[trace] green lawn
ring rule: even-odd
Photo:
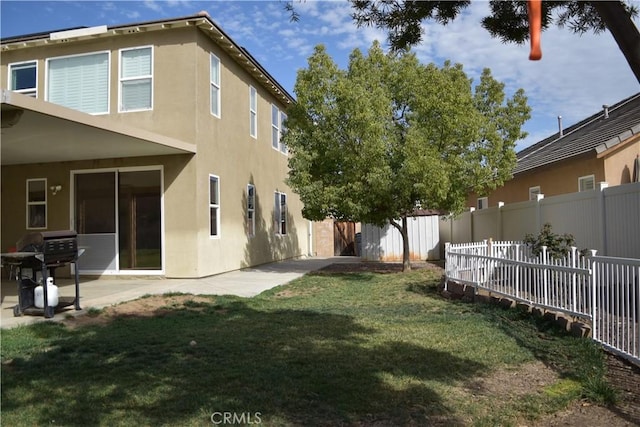
[[[122,317],[104,326],[89,326],[73,329],[50,322],[2,331],[2,426],[60,425],[65,426],[171,426],[208,425],[221,424],[226,413],[247,424],[278,425],[508,425],[553,411],[582,396],[603,396],[603,356],[589,340],[575,338],[516,311],[444,300],[435,291],[441,275],[439,270],[424,269],[405,274],[348,273],[313,274],[250,299],[212,296],[208,302],[191,301],[184,307],[168,307],[158,317]],[[524,396],[486,396],[471,385],[502,370],[513,370],[537,359],[553,366],[560,377],[555,384],[532,389]]]

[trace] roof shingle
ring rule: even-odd
[[[606,118],[603,110],[563,130],[562,138],[559,132],[517,153],[517,165],[513,172],[516,174],[582,154],[594,150],[599,153],[627,139],[632,136],[640,133],[640,92],[623,100],[608,108],[608,118]]]

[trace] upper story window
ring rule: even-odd
[[[211,113],[212,114],[217,117],[220,117],[221,113],[220,96],[220,59],[212,53],[210,56],[210,79]]]
[[[257,93],[256,89],[251,85],[249,88],[250,95],[249,99],[250,121],[250,134],[253,138],[257,138]]]
[[[255,186],[249,183],[247,186],[247,233],[250,237],[255,235]]]
[[[477,199],[477,210],[489,208],[488,207],[488,197],[482,197]]]
[[[281,151],[282,153],[287,154],[288,150],[285,144],[281,142],[281,137],[284,130],[284,122],[287,117],[285,113],[279,109],[276,105],[272,104],[272,147],[277,150]]]
[[[10,90],[30,96],[36,97],[37,93],[37,61],[26,62],[11,64],[9,66],[9,82],[8,86]]]
[[[285,193],[275,192],[275,202],[274,211],[276,230],[276,234],[281,235],[287,235],[287,198]]]
[[[26,229],[45,229],[47,226],[47,181],[45,177],[40,179],[27,179],[26,184],[26,198],[27,202],[26,211]]]
[[[585,191],[593,190],[595,187],[595,176],[593,175],[589,175],[587,176],[579,177],[578,180],[578,184],[579,190],[580,192]]]
[[[120,51],[120,76],[119,111],[123,112],[132,111],[149,110],[153,108],[153,52],[151,47],[141,47],[143,48],[124,49]]]
[[[536,186],[534,187],[530,187],[529,190],[529,200],[537,200],[537,197],[540,193],[541,195],[541,190],[540,186]]]
[[[46,101],[91,114],[103,114],[109,112],[109,52],[96,53],[47,59],[47,78]]]
[[[218,237],[220,230],[220,194],[219,177],[213,175],[209,175],[209,203],[210,225],[210,237]]]

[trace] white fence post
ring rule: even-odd
[[[504,202],[500,201],[499,200],[497,207],[497,213],[496,228],[497,226],[496,233],[496,237],[498,241],[502,241],[503,239],[503,208],[505,204]]]
[[[571,294],[572,306],[572,310],[577,311],[578,309],[577,305],[578,301],[577,292],[577,277],[575,272],[571,272],[571,283],[572,289]],[[577,248],[572,245],[570,254],[571,258],[570,262],[571,262],[570,266],[575,269],[576,265]]]
[[[517,298],[520,298],[520,267],[519,265],[515,265],[515,293]],[[515,244],[515,259],[516,261],[520,261],[520,246],[519,244]]]
[[[544,194],[537,194],[535,199],[536,203],[536,229],[539,230],[542,228],[542,218],[541,207],[541,203],[544,199]]]
[[[598,340],[598,335],[599,333],[597,313],[598,311],[597,288],[597,279],[596,262],[595,257],[597,250],[591,250],[590,253],[589,263],[591,272],[590,275],[592,298],[591,310],[592,322],[592,339]]]
[[[445,242],[445,251],[444,255],[445,261],[445,272],[444,289],[448,291],[448,282],[447,278],[452,276],[452,268],[454,264],[449,258],[449,253],[451,245],[451,243],[449,242]]]
[[[607,242],[606,224],[605,209],[604,190],[608,187],[608,182],[599,182],[597,187],[598,191],[597,198],[597,207],[599,223],[599,238],[600,248],[602,248],[602,255],[606,256],[608,255]]]
[[[543,299],[545,305],[549,305],[549,299],[548,301],[549,296],[548,287],[548,270],[543,267],[543,284],[542,282],[543,288]],[[547,246],[542,246],[542,253],[540,254],[541,258],[541,262],[545,267],[548,263]]]

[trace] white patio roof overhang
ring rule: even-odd
[[[183,154],[196,154],[196,148],[194,144],[107,120],[103,117],[87,114],[3,89],[1,95],[0,161],[2,166],[11,165],[114,158],[121,158]]]

